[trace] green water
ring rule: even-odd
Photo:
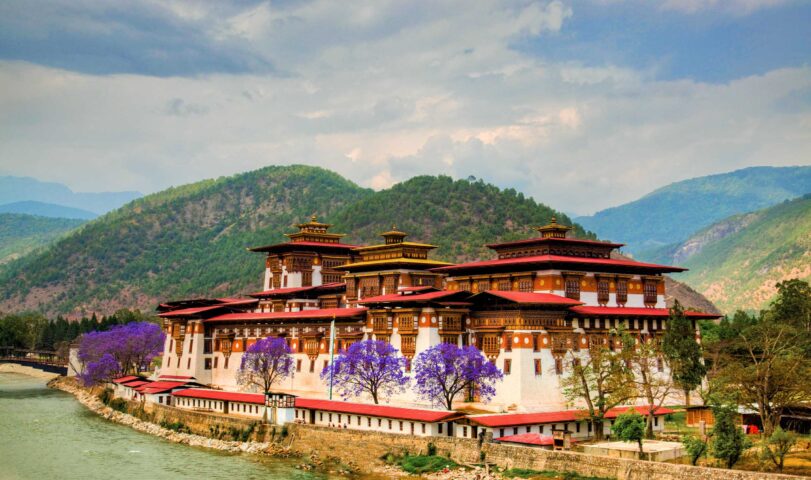
[[[329,477],[296,470],[292,462],[268,457],[227,454],[211,450],[175,444],[102,419],[89,411],[67,393],[47,388],[44,380],[18,374],[0,373],[0,479],[98,479],[102,480],[121,479],[153,480],[194,478],[207,480],[224,479],[325,479]]]

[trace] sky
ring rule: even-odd
[[[174,1],[4,0],[0,5],[0,173],[60,182],[77,191],[138,190],[146,194],[189,182],[247,171],[273,164],[307,164],[329,168],[365,187],[382,189],[419,174],[446,174],[458,179],[473,176],[505,188],[514,188],[566,213],[585,214],[633,200],[670,182],[757,165],[811,165],[811,0],[718,0],[386,1]]]

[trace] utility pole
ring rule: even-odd
[[[329,384],[329,399],[332,400],[333,394],[333,381],[334,371],[333,366],[334,354],[335,332],[335,315],[333,315],[331,323],[330,332],[330,341],[329,348],[330,354],[329,367],[330,371]]]

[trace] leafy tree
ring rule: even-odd
[[[811,359],[804,354],[807,333],[791,325],[777,321],[769,311],[763,313],[756,324],[743,327],[733,342],[727,348],[722,359],[724,367],[716,379],[722,387],[727,397],[733,399],[758,411],[763,423],[764,433],[768,436],[773,433],[785,408],[791,405],[805,402],[811,400],[811,383],[797,380],[811,377]]]
[[[682,442],[693,466],[697,465],[699,458],[707,456],[708,446],[706,440],[694,436],[690,436],[685,438]]]
[[[459,347],[448,343],[441,343],[425,350],[418,355],[415,362],[415,391],[421,397],[429,400],[432,404],[442,406],[451,411],[455,397],[464,391],[469,390],[475,390],[483,401],[489,400],[495,393],[495,383],[503,379],[503,373],[474,346]]]
[[[732,406],[728,406],[724,405],[713,408],[715,423],[711,435],[712,439],[711,444],[711,452],[714,457],[724,462],[727,468],[731,468],[740,458],[743,452],[747,447],[748,442],[739,426],[734,422],[737,415],[736,409]]]
[[[631,359],[635,383],[640,396],[646,403],[645,409],[646,425],[646,438],[653,439],[654,414],[666,401],[673,388],[673,382],[669,376],[659,371],[660,362],[663,362],[661,350],[655,339],[650,338],[637,345]]]
[[[397,393],[403,393],[409,383],[409,378],[404,372],[406,361],[390,343],[383,341],[371,339],[354,343],[321,372],[321,378],[328,382],[331,376],[333,381],[342,397],[346,398],[358,396],[367,392],[377,405],[381,397],[385,398]]]
[[[92,361],[87,363],[78,376],[82,383],[86,386],[98,385],[112,380],[121,374],[121,366],[111,353],[104,353],[98,360]]]
[[[669,364],[674,383],[684,391],[686,404],[690,406],[690,392],[700,385],[707,371],[702,361],[701,346],[697,343],[692,322],[684,315],[684,311],[677,300],[671,309],[662,345],[662,349]]]
[[[778,293],[771,305],[771,310],[776,321],[792,325],[802,331],[811,332],[811,287],[808,282],[797,279],[791,279],[777,284]],[[811,337],[805,347],[805,352],[807,356],[811,356]]]
[[[273,337],[268,337],[259,340],[248,348],[242,357],[241,364],[237,376],[238,384],[257,387],[267,396],[274,384],[283,379],[293,375],[293,360],[290,349],[283,338]],[[265,409],[263,419],[267,422],[267,409]]]
[[[623,331],[615,331],[613,336],[605,339],[604,343],[594,342],[584,354],[569,351],[569,360],[565,365],[564,375],[560,382],[565,399],[575,402],[579,400],[585,403],[588,416],[597,440],[602,439],[605,415],[610,409],[627,402],[638,395],[632,370],[629,365],[633,349],[633,340]],[[621,348],[612,348],[614,340],[620,340]]]
[[[646,422],[644,417],[633,410],[622,414],[617,417],[612,427],[612,433],[621,440],[627,442],[631,442],[635,441],[638,443],[640,459],[644,460],[643,439],[645,435],[646,427]]]
[[[784,431],[781,427],[777,427],[775,431],[766,441],[763,446],[763,457],[773,462],[774,466],[779,472],[783,471],[785,458],[797,441],[797,436],[792,432]]]

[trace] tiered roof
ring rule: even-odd
[[[358,247],[357,245],[341,244],[340,239],[346,235],[327,232],[332,225],[319,222],[314,214],[309,222],[298,224],[299,232],[284,235],[290,238],[290,241],[281,243],[258,247],[250,248],[248,250],[253,252],[280,253],[299,250],[305,247],[309,250],[323,250],[329,252],[346,254],[351,250]]]
[[[434,245],[414,242],[408,242],[404,240],[407,234],[399,230],[393,225],[391,230],[380,234],[384,239],[384,243],[380,244],[355,248],[354,251],[360,254],[361,260],[336,267],[336,269],[351,272],[380,269],[381,268],[403,268],[421,270],[427,270],[432,268],[451,265],[450,263],[428,259],[428,252],[438,247]]]

